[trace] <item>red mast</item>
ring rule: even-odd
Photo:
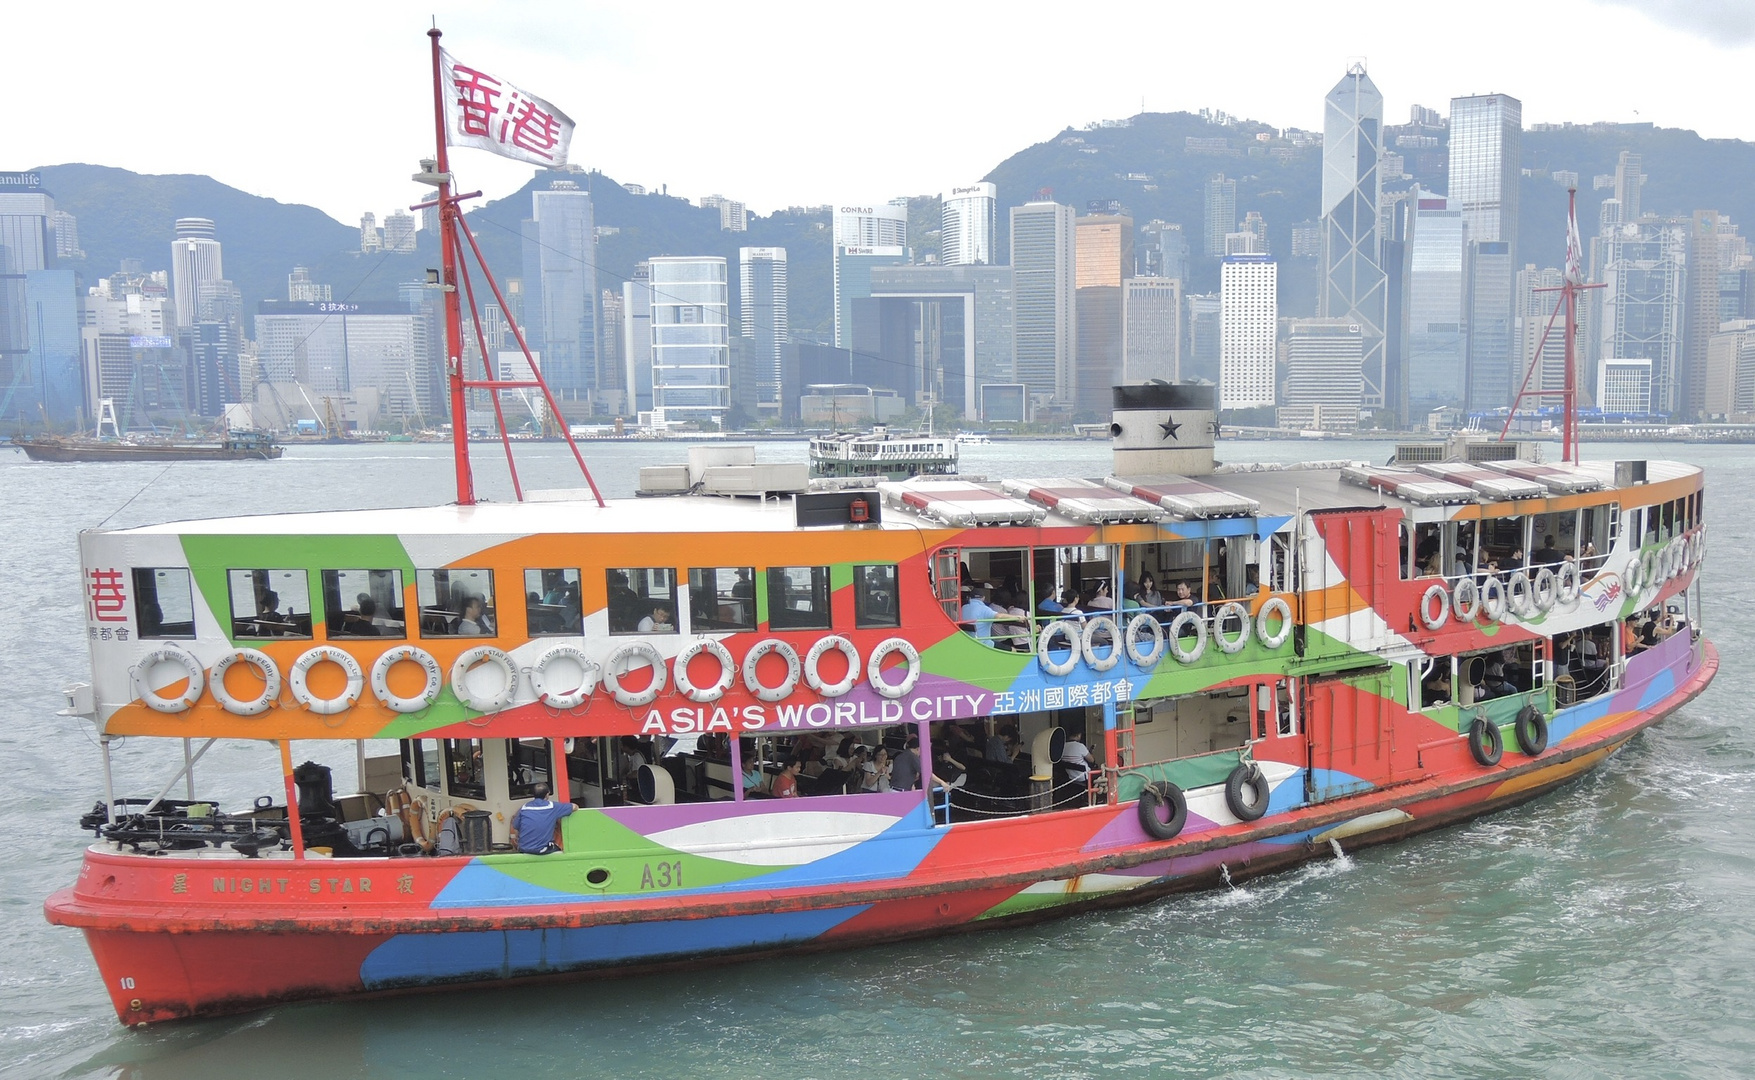
[[[1575,463],[1579,460],[1578,447],[1576,342],[1577,336],[1577,302],[1580,291],[1605,287],[1600,283],[1588,284],[1584,282],[1583,258],[1576,220],[1576,187],[1569,190],[1568,245],[1562,285],[1556,288],[1537,288],[1535,292],[1559,292],[1554,310],[1550,315],[1500,436],[1503,441],[1515,416],[1519,403],[1526,397],[1536,398],[1558,396],[1562,399],[1563,415],[1562,461]],[[1546,341],[1563,308],[1565,313],[1564,365],[1563,386],[1560,390],[1528,389],[1529,380],[1541,363]]]
[[[427,31],[431,44],[436,155],[413,179],[437,187],[438,199],[410,207],[417,210],[436,206],[439,212],[442,268],[437,286],[444,292],[446,355],[458,504],[466,506],[476,503],[468,445],[466,389],[489,390],[516,498],[524,499],[512,447],[499,398],[500,390],[533,388],[541,393],[550,417],[556,421],[599,507],[606,505],[556,400],[542,375],[458,205],[461,201],[481,195],[479,191],[457,196],[452,193],[453,178],[449,170],[440,32],[436,27]],[[465,241],[524,355],[531,378],[516,380],[499,379],[493,369],[474,296],[464,246]],[[485,378],[469,379],[463,365],[462,304],[467,294]]]

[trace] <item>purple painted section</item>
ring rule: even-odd
[[[700,803],[605,808],[602,812],[613,820],[643,835],[710,821],[810,810],[830,812],[876,814],[899,819],[906,816],[920,804],[923,793],[915,791],[833,796],[811,796],[798,799],[760,799],[739,803],[726,800]]]
[[[1140,826],[1137,813],[1121,813],[1116,815],[1083,846],[1082,850],[1087,852],[1112,847],[1136,845],[1153,841]],[[1219,824],[1190,811],[1181,835],[1211,830],[1217,828]]]
[[[1648,681],[1664,669],[1674,667],[1679,673],[1692,670],[1691,656],[1692,644],[1690,633],[1684,628],[1655,645],[1632,656],[1628,660],[1624,685],[1631,686]]]

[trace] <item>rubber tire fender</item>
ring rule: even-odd
[[[1169,840],[1177,837],[1186,825],[1188,810],[1185,794],[1177,785],[1169,781],[1155,781],[1144,786],[1138,800],[1138,815],[1142,829],[1155,840]],[[1168,819],[1161,819],[1158,814],[1161,807],[1169,807]]]
[[[1468,734],[1469,750],[1475,761],[1483,767],[1497,766],[1503,754],[1503,737],[1497,726],[1493,724],[1482,715],[1477,715],[1471,723]]]
[[[1258,820],[1265,814],[1271,795],[1271,790],[1257,763],[1251,761],[1241,763],[1231,771],[1226,781],[1225,796],[1227,806],[1231,813],[1240,820],[1246,822]],[[1245,801],[1245,787],[1253,790],[1257,797],[1252,801]]]
[[[1528,704],[1517,715],[1514,731],[1514,735],[1519,749],[1524,755],[1532,758],[1540,756],[1548,747],[1549,731],[1547,722],[1541,711],[1532,704]]]

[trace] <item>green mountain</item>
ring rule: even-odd
[[[1253,120],[1215,124],[1190,113],[1147,113],[1123,121],[1063,131],[1008,158],[986,175],[998,187],[1001,204],[1001,258],[1005,256],[1007,210],[1044,194],[1083,210],[1088,203],[1117,201],[1141,225],[1156,218],[1181,224],[1191,248],[1190,291],[1217,288],[1217,260],[1202,256],[1204,182],[1219,171],[1238,181],[1238,218],[1253,209],[1265,219],[1271,249],[1284,259],[1282,301],[1287,314],[1303,314],[1314,302],[1314,260],[1288,260],[1292,226],[1318,215],[1321,149],[1280,138],[1278,130]],[[400,282],[421,280],[438,259],[435,239],[422,233],[414,254],[360,254],[357,229],[311,208],[253,196],[200,175],[151,176],[85,163],[38,169],[59,207],[77,216],[85,258],[73,264],[89,282],[114,271],[122,258],[140,258],[149,270],[166,267],[176,217],[211,217],[223,244],[225,270],[252,307],[260,298],[284,298],[287,273],[304,264],[339,299],[392,299]],[[1668,215],[1712,208],[1755,227],[1755,144],[1736,140],[1707,140],[1690,131],[1639,125],[1591,125],[1525,132],[1519,232],[1524,261],[1557,266],[1563,258],[1566,191],[1549,177],[1564,170],[1578,173],[1580,230],[1593,234],[1604,191],[1593,188],[1592,177],[1611,173],[1623,149],[1644,155],[1644,209]],[[747,233],[722,232],[716,212],[665,194],[635,194],[601,173],[567,175],[591,191],[601,236],[598,249],[600,287],[615,289],[642,259],[665,254],[722,255],[732,264],[732,306],[737,307],[736,264],[739,246],[779,246],[788,249],[791,327],[799,339],[827,341],[833,324],[829,215],[821,211],[752,216]],[[554,174],[539,172],[519,191],[473,210],[468,220],[501,281],[522,276],[521,221],[530,215],[531,192],[547,185]],[[911,199],[910,233],[920,257],[936,249],[936,197]],[[1443,191],[1444,176],[1418,176],[1429,187]]]

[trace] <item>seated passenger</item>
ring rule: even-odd
[[[1012,595],[1008,590],[1000,589],[993,594],[992,605],[995,612],[992,635],[996,647],[1022,652],[1028,652],[1028,640],[1027,617],[1021,618],[1014,604]]]
[[[635,630],[640,633],[661,633],[666,634],[675,632],[675,628],[671,621],[668,608],[662,604],[657,604],[652,607],[650,614],[640,619]]]
[[[1158,592],[1154,578],[1149,572],[1141,576],[1135,596],[1140,606],[1146,608],[1154,608],[1161,607],[1164,601],[1162,595]]]
[[[802,769],[802,762],[798,757],[788,758],[779,774],[774,777],[771,787],[771,792],[775,798],[796,798],[799,794],[798,777]]]
[[[479,597],[471,595],[464,600],[462,607],[462,613],[455,625],[454,634],[461,636],[492,636],[494,632],[491,622],[484,613],[484,601]]]
[[[356,607],[354,611],[343,613],[343,634],[350,636],[377,636],[380,632],[375,624],[376,606],[374,599],[367,593],[359,593],[356,598]]]
[[[767,778],[760,761],[752,757],[743,763],[742,770],[742,786],[746,795],[754,794],[761,795],[767,794]]]
[[[999,613],[985,601],[985,585],[963,589],[963,602],[960,614],[963,629],[977,638],[989,647],[993,647],[994,620]]]
[[[1059,762],[1065,766],[1068,780],[1073,782],[1084,783],[1092,770],[1092,755],[1090,749],[1082,740],[1082,735],[1069,735],[1065,741]]]
[[[554,841],[556,826],[560,820],[572,814],[575,808],[571,802],[555,802],[549,799],[550,790],[547,784],[539,783],[533,786],[533,798],[514,814],[509,827],[510,838],[522,853],[544,855],[562,850]]]
[[[1106,580],[1100,580],[1092,586],[1088,587],[1086,595],[1080,606],[1087,611],[1113,611],[1115,604],[1110,592],[1110,583]]]
[[[1422,708],[1430,708],[1450,703],[1452,695],[1452,685],[1450,671],[1446,668],[1433,672],[1422,684]]]
[[[1175,614],[1185,610],[1198,610],[1200,605],[1197,599],[1193,597],[1191,588],[1188,582],[1184,580],[1176,583],[1174,594],[1169,605],[1170,612]]]

